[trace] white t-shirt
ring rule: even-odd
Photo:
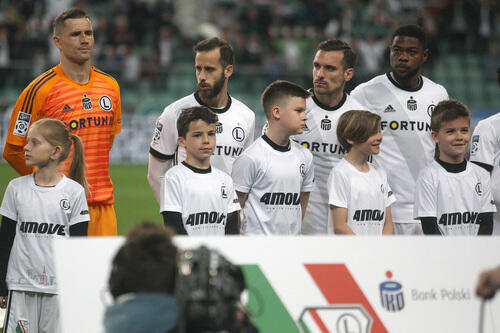
[[[0,214],[17,222],[16,233],[9,260],[6,281],[9,290],[27,291],[57,294],[57,281],[53,259],[52,244],[53,239],[69,237],[69,227],[78,223],[90,221],[85,192],[82,186],[64,175],[57,185],[53,187],[42,187],[35,184],[33,174],[13,179],[8,185],[0,209]]]
[[[427,168],[423,170],[416,183],[414,215],[415,218],[430,217],[436,217],[441,235],[477,235],[479,227],[476,223],[478,215],[482,213],[496,211],[490,189],[490,178],[487,171],[473,163],[467,162],[466,170],[458,173],[450,173],[434,160]]]
[[[331,171],[343,158],[347,154],[345,150],[338,141],[336,131],[338,120],[342,114],[350,110],[363,110],[364,108],[353,98],[345,94],[342,100],[336,107],[329,107],[320,103],[313,95],[306,100],[306,116],[307,114],[306,126],[303,133],[299,135],[292,136],[292,139],[310,150],[313,156],[315,180],[310,196],[308,205],[302,225],[302,234],[327,234],[329,222],[328,218],[329,214],[328,195],[328,178]]]
[[[495,219],[494,234],[500,234],[500,172],[500,114],[496,114],[488,118],[480,121],[475,128],[471,141],[470,161],[475,161],[490,165],[493,167],[491,174],[491,191],[497,207],[497,214],[493,215]]]
[[[161,189],[160,212],[169,211],[177,212],[181,213],[184,227],[189,235],[224,235],[228,214],[240,210],[240,205],[236,195],[231,177],[226,173],[214,167],[206,170],[197,169],[184,163],[182,163],[168,170],[162,180]]]
[[[229,174],[231,173],[233,162],[241,153],[245,149],[253,142],[255,122],[255,113],[241,102],[229,96],[228,102],[225,108],[221,109],[209,108],[218,115],[219,120],[216,125],[216,139],[217,143],[211,158],[211,165]],[[195,106],[204,105],[197,93],[193,93],[167,106],[157,120],[150,148],[150,153],[157,158],[164,160],[174,158],[174,165],[183,161],[186,157],[185,148],[178,146],[177,140],[178,138],[177,120],[183,109]]]
[[[312,162],[312,154],[305,148],[290,140],[289,150],[275,145],[268,137],[263,136],[255,141],[235,162],[232,174],[235,188],[238,192],[249,193],[243,208],[245,219],[242,223],[241,233],[247,235],[298,235],[301,231],[302,212],[300,202],[301,192],[309,192],[313,189],[314,172]]]
[[[358,86],[350,94],[369,110],[381,116],[381,125],[383,140],[380,153],[373,157],[373,162],[386,170],[389,184],[395,193],[397,200],[391,208],[393,221],[399,223],[419,223],[413,219],[413,210],[415,182],[421,170],[433,160],[435,144],[431,137],[430,118],[435,106],[441,101],[448,99],[448,95],[444,87],[422,76],[419,87],[414,90],[403,89],[388,73],[376,77],[369,81]]]
[[[347,224],[356,235],[382,235],[382,231],[385,223],[386,215],[386,208],[397,200],[387,182],[387,177],[385,171],[379,167],[372,164],[368,163],[370,170],[367,172],[362,172],[345,159],[342,159],[335,168],[332,169],[328,179],[329,199],[329,204],[339,207],[347,208]],[[333,222],[330,211],[329,217],[328,232],[333,234]]]

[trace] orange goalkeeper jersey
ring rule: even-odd
[[[72,133],[78,135],[82,141],[84,148],[86,164],[86,175],[90,190],[88,198],[88,204],[110,204],[114,202],[112,181],[109,175],[109,154],[112,143],[111,137],[121,131],[121,110],[120,89],[118,83],[109,75],[93,67],[90,68],[90,78],[87,84],[79,84],[73,81],[64,74],[60,65],[57,65],[32,81],[19,97],[10,120],[5,149],[8,149],[8,144],[16,146],[24,146],[26,142],[26,136],[29,125],[42,118],[57,118],[64,122]],[[67,174],[71,160],[71,155],[61,166],[61,171]]]

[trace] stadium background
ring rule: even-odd
[[[21,91],[35,77],[58,62],[58,52],[51,40],[51,22],[58,13],[73,6],[84,8],[92,17],[95,34],[93,65],[113,75],[121,85],[123,130],[116,138],[111,156],[112,162],[111,173],[115,186],[116,207],[120,235],[124,233],[135,223],[146,218],[161,223],[158,207],[146,181],[148,150],[155,119],[169,103],[194,91],[196,87],[191,46],[202,38],[217,35],[228,39],[236,51],[235,74],[230,78],[229,92],[253,109],[257,116],[257,134],[264,120],[259,98],[264,86],[276,79],[288,79],[308,88],[312,83],[311,62],[315,45],[326,38],[338,37],[350,43],[358,53],[359,59],[354,78],[347,86],[348,92],[360,83],[388,70],[388,46],[391,32],[400,24],[417,23],[424,27],[429,36],[430,57],[423,70],[424,75],[445,86],[450,96],[467,104],[473,113],[473,123],[500,110],[500,91],[496,84],[496,70],[500,64],[500,2],[492,0],[248,0],[131,0],[127,1],[65,0],[0,0],[0,143],[3,147],[12,107]],[[9,180],[17,175],[2,159],[0,163],[0,200]]]

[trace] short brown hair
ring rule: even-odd
[[[356,63],[357,59],[357,55],[350,45],[342,40],[336,39],[330,39],[319,43],[315,51],[316,54],[319,50],[327,52],[334,51],[342,51],[344,56],[343,55],[342,64],[344,69],[353,68]]]
[[[456,100],[451,99],[439,102],[437,106],[434,109],[431,116],[431,130],[436,133],[439,132],[443,122],[452,121],[459,118],[466,118],[470,122],[471,114],[469,110],[466,105]],[[435,156],[436,160],[439,156],[439,148],[436,142]]]
[[[66,20],[70,19],[85,18],[89,19],[90,22],[90,17],[84,10],[77,8],[72,8],[61,13],[56,17],[53,23],[53,34],[56,35],[56,31],[59,31],[64,25]]]
[[[346,141],[350,140],[357,144],[365,142],[371,136],[379,132],[380,130],[380,125],[381,117],[374,113],[364,110],[349,110],[340,116],[337,126],[337,137],[342,146],[349,152],[352,147],[352,145]]]
[[[204,121],[209,124],[215,124],[218,120],[218,116],[206,106],[196,106],[184,109],[183,109],[177,121],[177,128],[179,136],[185,138],[187,133],[189,129],[189,124],[192,122],[200,119]]]
[[[273,107],[282,103],[285,98],[290,97],[299,97],[305,99],[310,96],[309,92],[303,88],[291,82],[283,80],[278,80],[273,82],[267,86],[262,94],[261,98],[264,112],[268,118]]]
[[[219,61],[224,69],[227,65],[234,65],[235,61],[234,51],[230,44],[226,40],[216,37],[206,39],[199,42],[193,47],[193,51],[196,53],[200,52],[209,51],[216,49],[219,49],[220,57]]]

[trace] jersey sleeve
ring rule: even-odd
[[[354,90],[353,89],[349,95],[352,97],[365,108],[368,110],[371,110],[369,101],[368,100],[365,93],[364,84],[360,84]]]
[[[383,176],[384,185],[386,189],[385,194],[385,207],[387,207],[393,204],[396,200],[396,198],[387,180],[387,176],[385,170],[381,169]]]
[[[329,175],[328,182],[328,192],[329,196],[328,203],[335,206],[344,208],[348,208],[349,185],[346,178],[344,176],[337,168],[333,168]]]
[[[235,190],[239,192],[246,193],[250,192],[252,186],[255,181],[257,174],[257,167],[255,162],[246,154],[241,154],[235,161],[233,165],[232,173],[232,177],[234,185]]]
[[[495,204],[491,191],[491,184],[490,180],[489,175],[485,175],[482,180],[483,186],[483,194],[482,199],[483,197],[480,213],[497,212]]]
[[[90,221],[90,217],[84,188],[80,188],[82,189],[76,193],[72,206],[71,217],[70,216],[69,226],[74,225],[78,223]]]
[[[15,203],[15,192],[14,187],[10,181],[5,191],[4,195],[0,208],[0,215],[1,215],[15,221],[17,221],[17,211]]]
[[[156,122],[154,132],[150,147],[150,153],[157,158],[165,160],[173,158],[177,147],[178,132],[177,127],[177,118],[172,105],[168,105],[164,110]]]
[[[250,122],[249,131],[246,141],[244,145],[243,150],[247,149],[253,142],[254,141],[255,125],[255,116],[252,112],[252,118]]]
[[[307,158],[307,160],[305,166],[305,173],[302,184],[301,191],[302,192],[310,192],[313,190],[314,176],[314,167],[312,162],[313,158],[311,153],[307,150],[305,150]]]
[[[437,217],[437,206],[436,208],[437,200],[437,186],[431,178],[430,173],[424,171],[417,180],[415,190],[414,218],[427,217]]]
[[[496,151],[500,148],[498,138],[496,138],[494,128],[488,123],[483,121],[478,124],[475,129],[471,139],[471,143],[470,160],[472,161],[484,163],[493,166]]]
[[[121,117],[122,119],[121,100],[120,89],[119,84],[115,82],[115,89],[116,97],[117,103],[116,101],[116,106],[114,109],[114,116],[113,114],[114,119],[113,123],[112,134],[115,135],[121,132]]]
[[[160,212],[169,211],[182,213],[182,190],[181,183],[178,177],[171,174],[166,174],[161,180],[160,205]]]
[[[234,185],[231,179],[229,189],[228,204],[228,208],[227,212],[228,214],[239,210],[241,209],[241,207],[235,191]]]

